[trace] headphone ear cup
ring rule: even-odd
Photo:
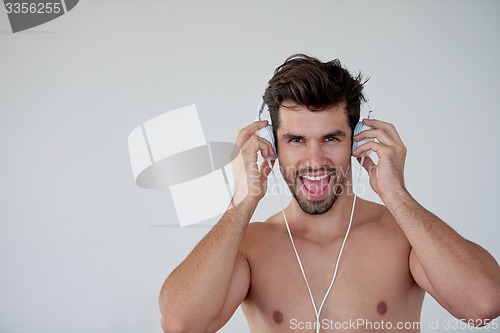
[[[273,129],[272,125],[269,125],[266,127],[269,133],[269,138],[270,136],[271,140],[268,140],[271,142],[273,151],[275,154],[275,156],[277,156],[276,147],[275,139],[273,131]]]
[[[356,126],[354,130],[354,135],[352,136],[355,136],[366,130],[369,130],[373,128],[371,127],[366,125],[365,126],[361,120]],[[352,152],[353,152],[361,145],[370,141],[373,141],[373,139],[369,138],[363,140],[358,142],[353,140],[352,148]]]
[[[265,139],[271,143],[273,151],[274,151],[274,159],[277,158],[276,147],[273,131],[272,125],[269,125],[257,131],[256,134],[257,135],[262,138]]]
[[[363,131],[363,127],[364,125],[362,121],[361,121],[357,123],[354,130],[353,137],[359,134]],[[361,143],[353,140],[352,147],[352,152],[353,152],[358,148]]]

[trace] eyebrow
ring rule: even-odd
[[[336,130],[334,131],[329,133],[323,136],[323,138],[334,137],[346,137],[346,133],[344,131],[340,130]],[[302,139],[306,138],[302,135],[295,134],[287,132],[288,133],[283,134],[283,138],[288,140],[295,139]]]

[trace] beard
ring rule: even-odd
[[[325,167],[327,166],[317,169],[306,168],[298,169],[294,172],[294,181],[290,182],[285,172],[282,172],[283,177],[289,188],[293,196],[303,211],[308,214],[315,215],[323,214],[329,211],[337,199],[343,192],[345,184],[345,178],[342,172],[337,172],[340,170],[336,167]],[[299,176],[309,172],[326,172],[332,175],[331,176],[329,192],[326,198],[322,200],[311,200],[305,196],[301,188],[303,184]]]

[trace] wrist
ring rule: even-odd
[[[241,200],[236,203],[233,199],[225,214],[229,214],[229,216],[233,216],[234,220],[244,224],[244,225],[248,225],[256,209],[258,201],[247,199]]]
[[[257,205],[260,200],[260,198],[255,197],[248,194],[248,192],[244,191],[244,193],[238,192],[239,191],[235,192],[232,199],[231,200],[230,208],[241,207],[243,207],[252,211],[252,215],[255,208],[256,210]]]
[[[392,190],[385,193],[380,196],[385,205],[389,208],[394,205],[396,205],[400,202],[402,201],[406,201],[410,199],[413,199],[407,190],[404,186],[400,187]]]
[[[246,182],[238,183],[235,185],[232,199],[231,206],[235,206],[243,203],[248,206],[257,206],[258,202],[265,196],[265,188],[263,189],[261,185],[255,181],[251,182]]]

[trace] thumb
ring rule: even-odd
[[[374,172],[375,172],[376,166],[376,165],[371,158],[372,157],[366,156],[363,162],[363,163],[362,167],[367,171],[370,177],[371,177]],[[358,162],[361,163],[361,158],[357,158]]]
[[[265,180],[268,177],[272,170],[273,165],[274,167],[275,161],[275,160],[270,161],[265,159],[262,163],[261,166],[260,171],[261,169],[261,178],[262,176]]]

